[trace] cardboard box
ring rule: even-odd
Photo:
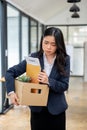
[[[38,106],[46,106],[47,104],[48,99],[49,89],[48,85],[41,84],[31,83],[23,82],[16,80],[15,81],[15,87],[16,93],[19,99],[19,104],[23,105]]]

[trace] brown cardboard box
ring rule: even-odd
[[[33,83],[22,82],[17,80],[15,80],[15,87],[16,93],[19,99],[19,104],[23,105],[38,106],[46,106],[47,104],[48,99],[49,89],[48,85],[39,84]]]

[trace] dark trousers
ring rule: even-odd
[[[39,113],[35,112],[31,112],[31,130],[51,130],[49,129],[56,130],[65,130],[65,124],[66,126],[65,121],[65,112],[62,113],[58,115],[53,115],[48,112],[47,108],[45,108]]]

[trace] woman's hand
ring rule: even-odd
[[[48,81],[48,77],[45,71],[43,71],[39,73],[38,76],[38,80],[40,83],[49,84]]]
[[[9,96],[9,98],[11,102],[11,104],[15,105],[19,105],[18,101],[18,97],[17,97],[16,93],[11,93]]]

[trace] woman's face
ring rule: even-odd
[[[42,44],[42,48],[45,54],[48,56],[51,55],[49,56],[54,56],[56,52],[57,48],[55,41],[55,40],[54,36],[45,36],[43,39]]]

